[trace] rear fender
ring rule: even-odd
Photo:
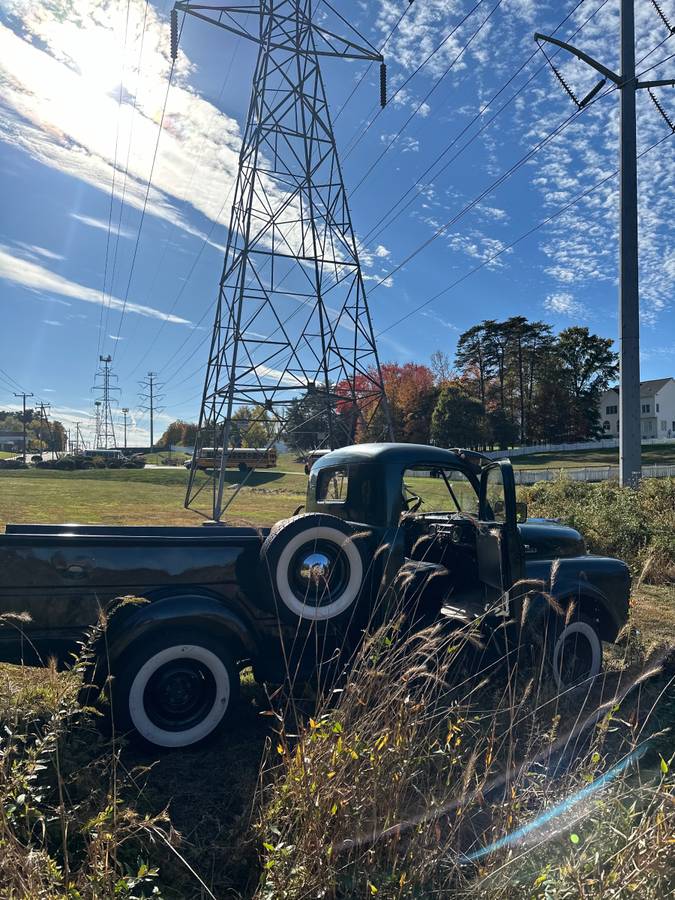
[[[197,628],[202,629],[211,636],[221,637],[231,648],[237,659],[254,659],[258,653],[258,644],[250,626],[231,609],[215,598],[201,594],[176,594],[150,602],[131,603],[124,605],[111,615],[104,638],[111,663],[118,658],[133,644],[159,629],[165,630],[169,628],[183,630]]]

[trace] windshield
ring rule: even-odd
[[[406,470],[403,474],[402,485],[403,510],[409,512],[443,512],[462,513],[478,517],[479,499],[474,486],[463,472],[453,469],[426,466],[422,464]]]

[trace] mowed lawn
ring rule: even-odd
[[[69,523],[135,525],[145,524],[164,525],[199,525],[205,517],[183,507],[187,482],[187,471],[182,468],[174,470],[149,468],[144,470],[90,470],[83,472],[67,472],[44,470],[0,471],[0,528],[9,523]],[[225,517],[232,522],[245,522],[265,526],[290,515],[305,500],[306,480],[304,473],[286,474],[272,470],[252,473]],[[204,488],[199,500],[200,509],[208,518],[211,480],[200,474],[199,479]],[[234,489],[240,473],[228,473],[225,496]]]
[[[521,469],[525,468],[529,469],[541,467],[550,468],[584,467],[618,465],[618,448],[607,448],[605,449],[582,450],[563,452],[535,453],[514,457],[512,461],[515,468]],[[675,465],[675,443],[656,445],[643,445],[642,450],[642,465]]]

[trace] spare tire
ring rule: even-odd
[[[338,517],[319,513],[308,513],[278,522],[271,531],[261,548],[261,559],[269,574],[277,603],[279,615],[291,620],[325,621],[344,615],[354,604],[362,590],[368,567],[367,552],[362,540],[354,540],[354,529]]]

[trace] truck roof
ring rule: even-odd
[[[393,442],[391,443],[367,443],[348,446],[334,450],[316,461],[313,468],[317,469],[343,464],[365,462],[398,463],[403,467],[420,463],[476,469],[480,467],[481,456],[470,451],[454,450],[426,445]]]

